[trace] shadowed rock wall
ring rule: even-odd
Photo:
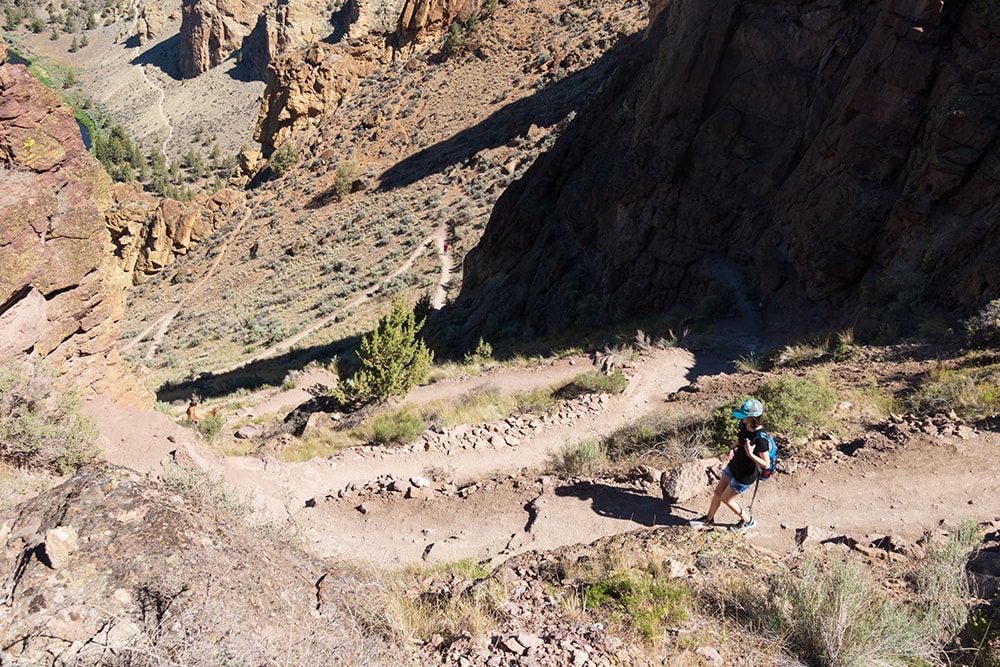
[[[677,305],[692,309],[723,287],[762,305],[771,321],[796,325],[843,322],[874,329],[884,322],[924,318],[928,303],[959,314],[1000,293],[1000,245],[998,237],[1000,174],[998,85],[1000,81],[1000,7],[985,0],[966,2],[924,0],[776,2],[673,0],[655,5],[641,47],[550,152],[500,198],[480,244],[466,257],[463,290],[457,302],[472,336],[498,332],[529,334],[666,311]]]

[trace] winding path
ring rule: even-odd
[[[338,309],[322,317],[293,335],[289,336],[270,347],[250,357],[242,359],[237,363],[222,369],[215,369],[215,373],[228,372],[252,362],[261,360],[286,351],[305,338],[325,326],[336,320],[337,316],[346,311],[354,308],[372,298],[377,290],[373,288],[357,296]],[[444,249],[446,234],[445,229],[437,229],[425,238],[399,266],[379,282],[383,284],[409,270],[413,264],[432,244],[436,246],[441,264],[441,270],[431,306],[438,310],[444,304],[447,285],[450,279],[451,261]]]
[[[186,302],[200,290],[217,269],[225,255],[231,239],[235,238],[249,218],[248,211],[220,246],[219,252],[205,274],[188,290],[180,301],[152,321],[148,326],[118,349],[125,353],[153,334],[151,341],[144,358],[147,362],[153,359],[172,322]],[[447,231],[442,227],[429,234],[398,267],[379,282],[383,284],[410,269],[415,261],[433,244],[438,252],[441,268],[432,301],[432,308],[439,309],[444,305],[451,276],[452,263],[450,255],[445,249]],[[332,322],[343,312],[356,307],[372,298],[377,290],[371,289],[357,296],[342,307],[318,319],[297,333],[282,340],[257,354],[224,368],[214,369],[216,373],[228,372],[254,361],[258,361],[287,350],[308,336]]]
[[[141,65],[136,65],[141,71],[144,81],[155,91],[159,93],[158,106],[158,112],[167,129],[167,136],[162,145],[162,154],[166,156],[169,143],[173,134],[173,127],[166,115],[164,109],[165,92],[163,88],[153,82],[148,76],[145,67]]]
[[[162,87],[154,83],[148,76],[145,67],[140,64],[134,65],[139,69],[146,84],[159,94],[158,103],[158,111],[161,118],[167,129],[167,136],[162,145],[162,152],[166,157],[168,144],[173,134],[173,125],[171,124],[164,111],[165,92]],[[139,19],[138,0],[132,0],[130,10],[133,17],[132,33],[138,36],[138,23]],[[140,52],[141,46],[136,46],[135,50]]]
[[[153,337],[144,359],[148,362],[152,360],[170,325],[185,303],[201,289],[218,268],[228,249],[231,240],[237,236],[251,215],[248,210],[219,247],[219,252],[205,273],[184,295],[176,304],[158,317],[148,326],[120,348],[120,352],[126,352],[148,337],[155,330]]]

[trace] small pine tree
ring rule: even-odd
[[[383,402],[393,396],[405,396],[408,391],[425,377],[433,360],[433,353],[418,334],[425,324],[425,318],[417,321],[414,309],[406,306],[401,298],[397,297],[393,299],[391,312],[380,320],[375,330],[363,337],[358,355],[361,361],[361,366],[350,380],[342,384],[341,399],[352,402]]]

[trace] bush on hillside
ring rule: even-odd
[[[943,366],[935,366],[924,376],[914,392],[904,399],[908,410],[919,416],[928,416],[936,414],[946,414],[953,411],[964,419],[977,420],[997,414],[1000,410],[1000,364],[987,364],[983,366],[967,368],[950,368]]]
[[[755,392],[754,397],[761,401],[764,407],[764,427],[767,432],[781,436],[784,440],[807,436],[816,429],[826,424],[828,415],[837,404],[837,395],[833,390],[816,380],[789,376],[781,376],[767,382]],[[735,439],[738,423],[731,413],[751,396],[741,396],[714,409],[705,435],[711,439],[709,447],[721,452],[726,450]]]
[[[346,162],[338,165],[335,174],[333,189],[341,199],[351,192],[354,183],[358,176],[358,170],[356,164],[352,162]]]
[[[433,352],[429,350],[420,334],[426,319],[417,320],[414,309],[406,306],[399,297],[393,299],[391,312],[380,320],[375,330],[363,337],[358,355],[361,365],[352,377],[338,386],[336,393],[341,401],[362,403],[383,402],[393,396],[403,396],[414,386],[426,377],[433,359]]]
[[[271,156],[268,164],[272,172],[276,177],[280,177],[286,173],[299,159],[299,152],[297,148],[288,141],[279,147]]]
[[[97,431],[92,421],[80,413],[80,403],[75,391],[55,391],[48,376],[38,366],[25,368],[13,362],[4,362],[0,367],[0,460],[18,467],[41,467],[65,474],[73,472],[81,465],[95,459],[99,452],[96,445]]]
[[[776,638],[783,648],[808,664],[853,667],[896,664],[903,665],[944,664],[945,651],[968,619],[969,584],[965,568],[970,555],[979,545],[981,537],[973,521],[965,521],[951,533],[945,545],[932,545],[909,579],[910,589],[895,595],[856,557],[836,561],[812,552],[794,571],[786,569],[771,574],[767,586],[745,579],[734,581],[728,593],[730,608],[739,609],[738,622],[754,630]]]
[[[977,314],[962,322],[966,333],[974,344],[983,345],[994,345],[1000,342],[1000,299],[988,302]]]

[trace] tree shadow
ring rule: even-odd
[[[157,68],[172,79],[178,81],[183,80],[179,68],[180,33],[177,33],[139,54],[129,62],[134,65],[149,65]]]
[[[637,52],[635,42],[641,39],[641,34],[635,34],[623,40],[588,67],[550,83],[534,94],[506,105],[476,125],[461,131],[450,138],[415,153],[386,170],[381,176],[380,190],[390,190],[405,187],[429,175],[445,171],[448,167],[466,161],[484,149],[502,146],[525,134],[531,125],[550,126],[566,118],[570,112],[582,110],[595,96],[596,91],[617,65]]]
[[[204,372],[195,378],[182,381],[165,383],[156,390],[157,401],[170,402],[189,399],[193,395],[201,396],[202,400],[230,395],[238,391],[253,391],[265,387],[280,387],[290,371],[301,370],[312,361],[326,361],[357,348],[360,343],[360,336],[353,336],[329,344],[293,350],[267,358],[253,361],[234,369],[220,372]],[[318,411],[328,404],[321,401],[314,401]]]
[[[662,499],[651,496],[642,492],[595,482],[581,481],[570,485],[559,486],[554,490],[557,496],[578,498],[582,500],[590,500],[593,510],[601,516],[629,521],[648,527],[661,526],[674,526],[687,525],[688,521],[673,514],[673,506]]]

